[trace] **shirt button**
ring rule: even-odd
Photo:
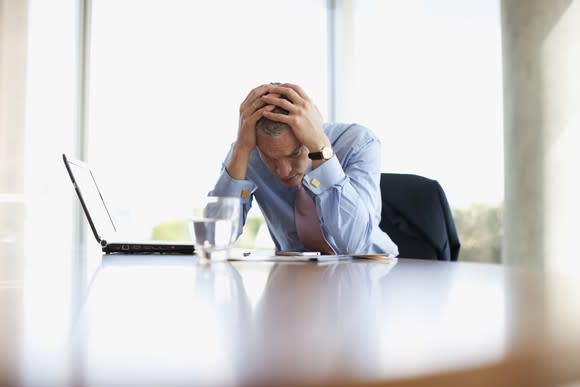
[[[248,189],[243,189],[241,192],[241,197],[243,200],[247,200],[249,196],[249,194],[250,194]]]

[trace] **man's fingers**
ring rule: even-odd
[[[251,90],[246,97],[242,103],[246,103],[248,101],[252,99],[255,99],[257,94],[263,93],[272,85],[267,84],[263,84],[263,85],[258,86]]]
[[[243,117],[253,125],[263,116],[276,121],[288,124],[291,119],[288,115],[282,114],[271,113],[275,107],[279,107],[291,113],[295,113],[299,106],[303,106],[304,102],[308,102],[309,98],[299,85],[288,83],[282,84],[263,84],[253,89],[247,96],[240,106],[240,112]],[[281,98],[283,95],[288,99]]]
[[[273,121],[284,123],[290,126],[291,126],[291,122],[295,119],[292,116],[284,114],[278,113],[274,113],[270,111],[263,111],[263,116]]]
[[[261,97],[258,97],[258,98],[250,103],[247,103],[243,109],[241,113],[246,116],[250,116],[256,112],[257,111],[270,104],[266,102],[261,100]],[[272,106],[269,110],[273,110],[276,106]]]
[[[294,104],[299,104],[304,100],[296,91],[289,87],[279,86],[274,86],[270,91],[270,92],[280,94],[285,96]]]
[[[263,95],[259,95],[256,99],[252,101],[248,101],[242,106],[241,111],[242,114],[249,115],[253,114],[256,111],[271,103],[262,100],[262,97],[266,95],[266,94]],[[278,98],[282,95],[274,93],[269,93],[268,96],[273,97],[278,97]],[[275,107],[273,107],[269,110],[271,110]],[[289,101],[283,100],[287,102]]]
[[[285,99],[277,97],[274,97],[269,94],[261,97],[261,100],[268,104],[273,105],[275,105],[289,112],[295,112],[297,109],[296,105],[295,105],[291,102]]]
[[[273,105],[265,105],[257,110],[249,116],[248,121],[253,125],[261,118],[262,118],[265,112],[270,112],[277,106]]]
[[[262,95],[267,93],[269,89],[273,87],[271,84],[265,84],[257,87],[250,91],[250,92],[241,104],[240,109],[241,110],[247,105],[258,98]]]
[[[310,100],[308,96],[300,86],[295,84],[289,83],[285,83],[281,86],[285,86],[294,90],[298,95],[305,100]]]
[[[254,111],[259,109],[266,105],[266,103],[262,101],[258,98],[251,103],[251,107],[252,107]]]

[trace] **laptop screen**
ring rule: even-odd
[[[64,157],[65,162],[68,166],[68,170],[77,189],[77,193],[83,204],[84,201],[84,210],[89,222],[92,223],[93,231],[97,240],[109,238],[115,234],[116,230],[115,226],[103,199],[94,177],[91,171],[87,165],[77,160],[69,160]]]

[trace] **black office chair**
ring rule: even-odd
[[[399,248],[399,257],[408,258],[415,258],[451,261],[456,261],[459,254],[460,244],[455,225],[444,191],[438,182],[418,175],[383,173],[380,182],[382,201],[382,207],[380,228],[387,233]]]

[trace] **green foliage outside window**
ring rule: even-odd
[[[461,245],[459,260],[464,261],[491,262],[501,263],[501,248],[503,233],[502,222],[503,206],[495,206],[483,205],[479,204],[466,208],[452,210],[457,231],[460,239]]]
[[[186,242],[191,241],[191,236],[187,219],[176,219],[161,223],[153,227],[151,239],[160,240]],[[264,223],[264,218],[255,216],[247,218],[243,232],[236,242],[235,247],[244,248],[253,248],[255,245],[256,237],[260,228]]]

